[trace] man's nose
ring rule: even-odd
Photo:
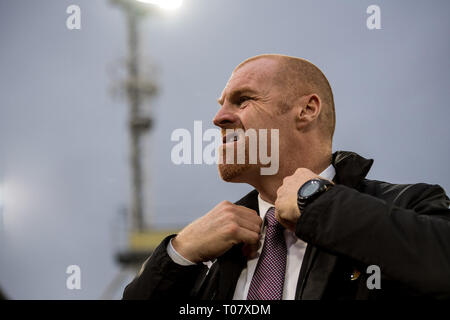
[[[239,121],[239,119],[235,112],[234,112],[228,107],[222,106],[218,112],[215,116],[213,120],[213,123],[217,126],[223,128],[231,128],[236,126],[236,123],[240,122]]]

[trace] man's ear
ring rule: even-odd
[[[308,126],[312,123],[318,118],[322,108],[321,101],[320,97],[316,94],[309,94],[311,95],[304,96],[298,109],[297,118],[296,120],[298,129],[302,129]]]

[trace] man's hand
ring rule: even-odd
[[[255,211],[245,207],[234,204],[228,201],[223,201],[209,212],[186,227],[173,239],[172,244],[175,250],[185,258],[195,263],[209,261],[214,259],[220,256],[230,249],[235,244],[242,243],[251,247],[257,246],[260,235],[262,220]]]
[[[283,183],[277,191],[277,198],[275,202],[275,216],[280,223],[287,229],[294,231],[298,220],[301,214],[297,204],[297,196],[299,188],[306,182],[309,180],[317,178],[324,179],[307,168],[298,168],[293,175],[284,178]]]

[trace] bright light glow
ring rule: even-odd
[[[136,1],[144,3],[153,4],[158,6],[163,9],[168,10],[173,10],[177,9],[182,6],[183,0],[136,0]]]
[[[30,197],[30,192],[25,185],[15,180],[3,180],[0,185],[0,212],[1,218],[0,223],[2,224],[0,227],[6,230],[17,230],[24,226],[29,220],[30,215],[33,211],[33,206],[35,207],[38,202],[35,196]]]
[[[0,214],[1,214],[3,206],[3,189],[1,183],[0,185]]]
[[[0,185],[0,231],[3,231],[4,227],[4,222],[3,211],[4,213],[3,206],[3,189],[1,183]]]

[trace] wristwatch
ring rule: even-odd
[[[309,203],[310,203],[320,195],[326,191],[334,185],[328,180],[323,179],[315,178],[317,179],[312,179],[306,182],[299,188],[298,193],[297,202],[300,212],[304,212],[303,211]]]

